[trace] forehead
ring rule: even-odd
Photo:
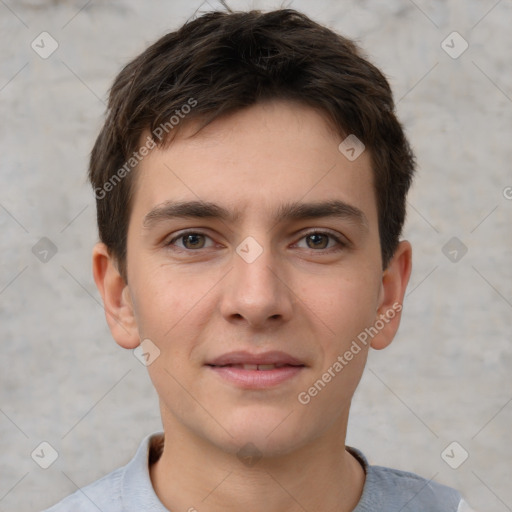
[[[253,106],[216,120],[195,134],[198,125],[192,122],[185,124],[168,146],[155,148],[140,163],[135,174],[132,216],[141,227],[152,210],[171,201],[186,202],[195,201],[221,205],[227,217],[230,209],[232,220],[243,221],[245,216],[253,213],[270,221],[283,212],[283,205],[339,201],[363,212],[368,223],[377,222],[376,204],[370,154],[365,150],[355,161],[350,161],[338,148],[343,138],[334,131],[324,116],[312,108],[291,102],[273,101]]]

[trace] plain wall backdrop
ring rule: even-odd
[[[459,489],[477,511],[512,511],[512,351],[510,330],[512,313],[512,1],[487,0],[363,0],[263,2],[227,0],[232,9],[292,7],[360,43],[369,58],[386,74],[394,91],[397,109],[418,158],[418,175],[408,199],[408,214],[404,236],[413,244],[413,268],[399,333],[389,349],[371,352],[366,370],[353,402],[347,444],[360,448],[372,463],[412,471]],[[102,123],[108,89],[121,67],[157,38],[183,24],[199,8],[210,11],[216,2],[112,0],[0,0],[0,173],[0,227],[1,231],[0,310],[1,342],[0,381],[0,511],[36,512],[129,461],[143,436],[161,428],[157,398],[144,367],[131,353],[117,346],[110,335],[91,272],[91,250],[97,238],[94,195],[85,178],[89,153]],[[39,443],[47,441],[59,456],[47,470],[39,466],[41,449],[49,463],[53,449]]]

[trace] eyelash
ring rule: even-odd
[[[333,247],[322,249],[309,249],[310,251],[317,252],[335,252],[347,248],[349,244],[336,235],[328,231],[313,230],[302,235],[301,240],[315,234],[329,237],[337,243],[339,247]],[[211,239],[211,237],[202,231],[190,230],[181,232],[181,233],[165,243],[165,246],[169,248],[177,241],[191,234],[204,236]],[[192,249],[177,247],[178,250],[184,252],[199,252],[200,250],[206,248]]]

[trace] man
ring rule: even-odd
[[[140,351],[159,397],[164,434],[148,435],[130,463],[65,499],[50,511],[217,511],[248,510],[252,512],[442,511],[470,510],[457,491],[410,473],[369,465],[361,451],[344,445],[351,400],[363,372],[369,348],[382,349],[390,344],[399,326],[403,300],[411,269],[411,245],[400,237],[405,215],[405,198],[414,174],[414,157],[395,113],[391,91],[384,75],[364,58],[353,43],[295,11],[285,9],[271,12],[208,13],[161,38],[122,70],[111,89],[108,116],[91,155],[89,176],[96,195],[100,241],[93,250],[93,275],[104,302],[107,321],[115,341],[124,348]]]

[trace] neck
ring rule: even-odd
[[[363,467],[345,448],[345,429],[341,436],[338,423],[326,435],[286,455],[267,457],[245,464],[234,454],[230,454],[183,429],[178,425],[163,425],[167,434],[161,456],[149,469],[154,489],[160,500],[169,510],[181,510],[191,512],[208,512],[250,510],[254,512],[302,512],[312,510],[327,512],[350,512],[355,508],[360,498],[365,478]]]

